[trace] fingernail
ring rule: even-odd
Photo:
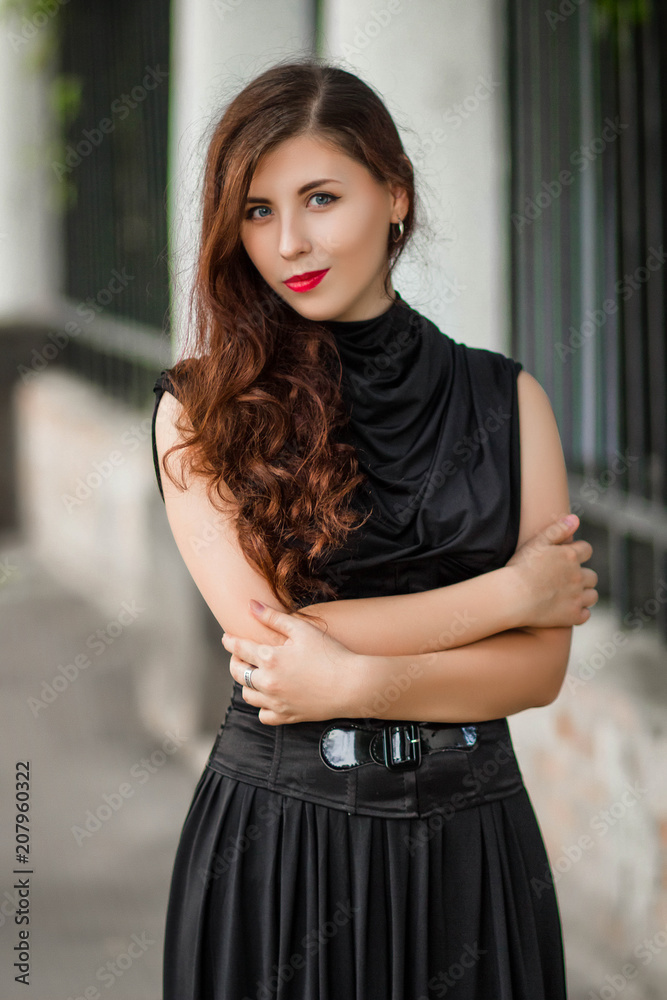
[[[249,603],[252,609],[257,612],[263,612],[265,608],[264,604],[254,599],[250,599]]]
[[[562,523],[567,524],[565,525],[571,526],[576,523],[576,515],[568,515],[562,519]]]

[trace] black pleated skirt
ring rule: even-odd
[[[522,780],[510,785],[489,768],[482,801],[457,809],[423,816],[369,815],[311,800],[306,792],[288,793],[264,786],[256,772],[239,778],[232,773],[245,765],[231,725],[227,756],[221,746],[224,725],[199,781],[182,829],[171,880],[164,950],[164,1000],[429,1000],[443,996],[463,1000],[563,1000],[566,996],[564,957],[558,906],[546,851],[531,801]],[[427,758],[439,767],[454,767],[455,754],[439,753]],[[262,726],[257,740],[275,738],[276,731],[297,728]],[[262,758],[261,747],[254,747],[244,761]],[[371,763],[365,774],[384,772]],[[493,782],[500,782],[498,796],[494,799]]]

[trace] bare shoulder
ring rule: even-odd
[[[185,437],[180,428],[184,426],[187,428],[191,427],[182,403],[169,391],[165,389],[158,403],[155,421],[155,443],[161,471],[163,467],[163,459],[167,451],[174,446],[184,442]],[[203,488],[203,483],[188,473],[188,464],[184,461],[185,449],[178,449],[169,455],[166,460],[169,468],[179,481],[184,483],[189,491],[200,492]],[[168,497],[175,498],[181,496],[183,491],[175,487],[168,476],[162,474],[161,479],[166,503]]]
[[[204,477],[189,471],[187,462],[180,464],[184,449],[170,453],[166,460],[170,470],[186,489],[178,489],[166,474],[162,476],[166,515],[178,550],[196,586],[218,622],[223,629],[261,641],[276,645],[277,633],[257,620],[249,611],[248,600],[252,597],[281,610],[286,610],[276,599],[266,579],[246,557],[240,546],[236,532],[233,506],[234,498],[226,484],[220,482],[220,490],[224,498],[232,501],[232,509],[223,511],[212,504]],[[184,437],[177,425],[185,415],[184,426],[188,428],[189,423],[182,404],[171,392],[165,391],[159,401],[155,424],[155,438],[160,464],[168,448],[183,441]]]
[[[178,399],[168,390],[164,390],[158,404],[155,423],[157,448],[160,455],[170,446],[180,440],[181,436],[176,427],[177,422],[182,421],[184,408]]]
[[[541,401],[542,405],[548,404],[549,409],[551,409],[551,404],[548,395],[538,380],[529,372],[524,368],[517,374],[517,390],[520,397],[523,396],[524,400],[528,401],[529,406],[531,400]]]
[[[561,460],[563,456],[557,423],[549,396],[539,381],[530,373],[523,369],[517,375],[517,392],[519,412],[521,443],[528,446],[534,441],[541,441],[552,453],[556,452]]]
[[[556,419],[549,396],[538,380],[527,371],[521,370],[517,377],[517,389],[520,431],[521,477],[521,516],[518,546],[559,516],[570,511],[567,474],[561,441]]]

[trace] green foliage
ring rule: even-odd
[[[633,27],[637,27],[648,22],[652,15],[652,0],[593,0],[593,25],[597,38],[618,36],[623,45],[627,44]]]

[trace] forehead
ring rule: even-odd
[[[363,166],[343,152],[322,140],[304,136],[286,139],[275,148],[263,155],[258,163],[251,180],[251,190],[267,185],[276,180],[287,181],[296,188],[318,177],[329,177],[339,179],[344,183],[365,172]]]

